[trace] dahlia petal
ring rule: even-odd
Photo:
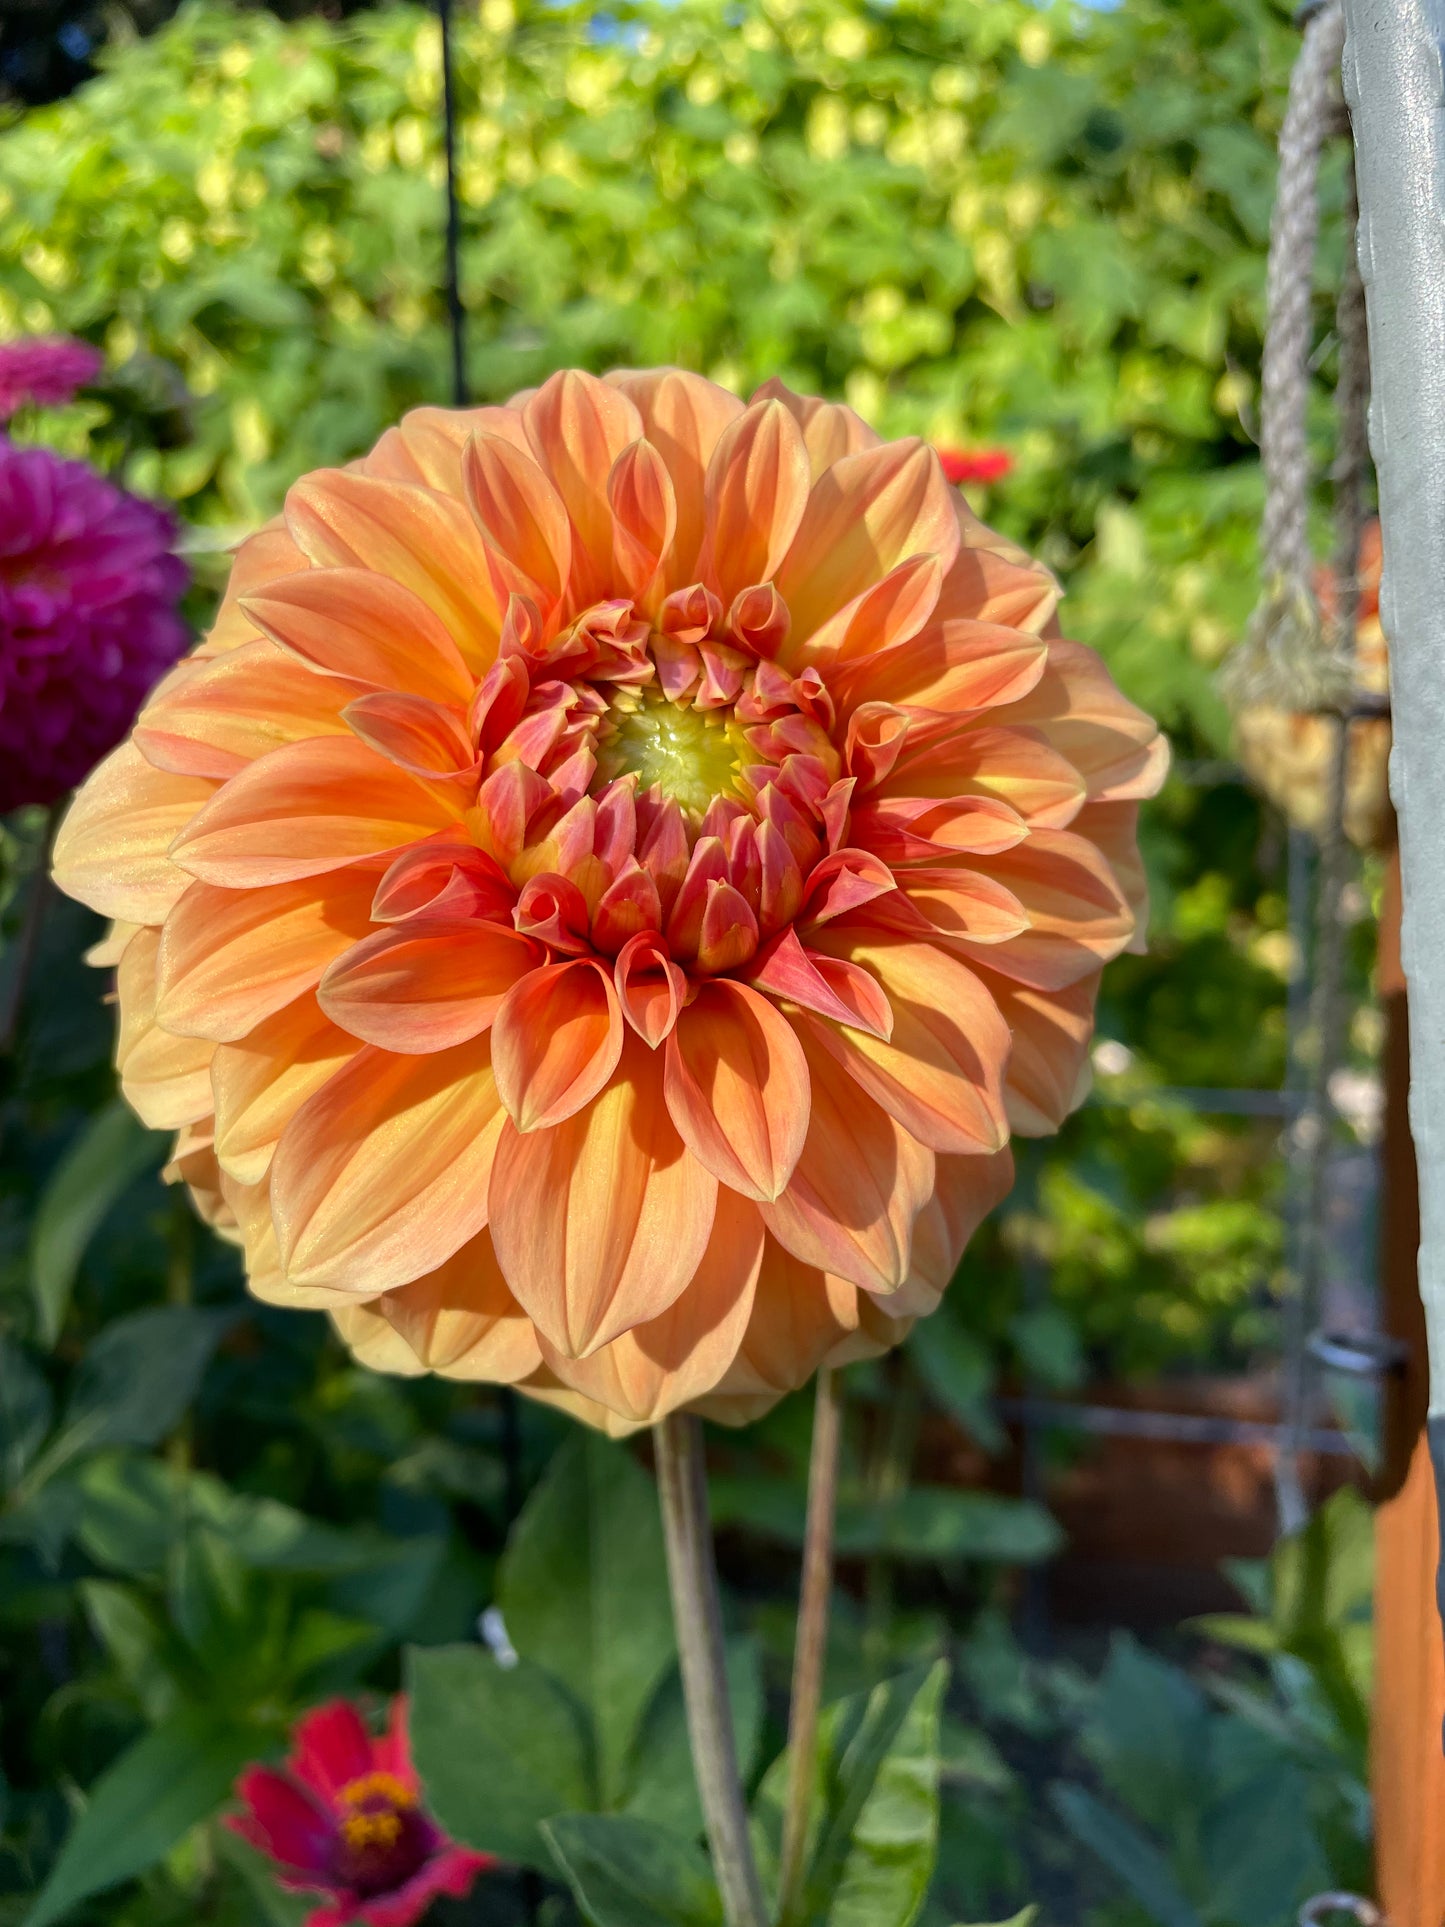
[[[641,1422],[623,1419],[613,1410],[563,1384],[546,1366],[542,1364],[537,1371],[516,1385],[515,1389],[525,1397],[556,1410],[587,1425],[613,1440],[627,1439],[643,1429]]]
[[[817,933],[817,947],[864,967],[878,979],[893,1011],[893,1035],[886,1041],[859,1031],[844,1032],[806,1016],[799,1019],[806,1046],[811,1040],[833,1056],[857,1084],[908,1131],[933,1150],[967,1153],[996,1151],[1007,1139],[1002,1083],[1010,1042],[1007,1026],[981,982],[967,966],[934,946],[856,925],[834,924]]]
[[[830,618],[912,556],[937,555],[947,570],[957,553],[959,536],[954,501],[933,450],[921,442],[908,438],[845,456],[826,471],[814,486],[791,548],[776,572],[777,587],[792,614],[794,639],[805,642]]]
[[[279,1136],[299,1107],[359,1050],[356,1039],[333,1024],[312,997],[303,997],[261,1022],[243,1041],[220,1045],[211,1062],[210,1076],[215,1112],[215,1154],[223,1171],[244,1184],[257,1184],[265,1177]]]
[[[197,813],[173,843],[172,854],[180,869],[209,882],[233,888],[251,888],[320,874],[406,846],[449,824],[453,815],[421,785],[357,739],[338,737],[293,744],[270,753],[237,774]]]
[[[322,470],[294,485],[286,497],[286,525],[297,544],[316,567],[367,568],[411,591],[434,613],[472,669],[484,669],[494,657],[501,627],[501,606],[491,591],[486,552],[471,516],[461,502],[431,489],[375,479],[342,470]]]
[[[867,1029],[884,1038],[892,1033],[892,1013],[876,980],[858,966],[805,950],[794,928],[789,927],[770,944],[750,973],[749,981],[770,995],[841,1023]]]
[[[801,920],[812,926],[823,923],[860,908],[897,889],[895,877],[887,864],[867,850],[845,848],[823,857],[810,873],[805,886]]]
[[[812,479],[816,481],[826,470],[843,457],[878,445],[881,438],[855,411],[845,405],[795,394],[779,379],[773,378],[759,387],[750,398],[750,405],[774,399],[789,411],[800,427],[809,456]]]
[[[990,945],[981,961],[1014,980],[1040,990],[1057,991],[1089,974],[1126,948],[1135,928],[1134,915],[1108,861],[1094,841],[1069,831],[1034,830],[1026,841],[990,860],[990,876],[1016,899],[1028,918],[1028,928],[1002,943]],[[977,937],[961,932],[952,939],[962,955],[974,956]]]
[[[868,1300],[859,1307],[865,1318],[870,1305],[892,1320],[930,1315],[952,1280],[967,1245],[985,1216],[1007,1195],[1013,1184],[1013,1157],[1007,1146],[992,1154],[975,1156],[937,1155],[934,1193],[915,1221],[910,1275],[898,1292],[881,1301]],[[901,1341],[902,1332],[888,1343]]]
[[[1036,687],[1045,672],[1049,648],[1043,642],[1001,625],[959,621],[932,624],[921,634],[845,664],[829,681],[842,714],[864,703],[880,699],[899,706],[960,715],[1004,705],[1016,705]],[[1009,709],[1009,720],[1027,723],[1034,720],[1023,709]]]
[[[899,886],[903,896],[942,937],[965,938],[976,944],[998,944],[1014,938],[1030,928],[1030,913],[1012,891],[994,877],[967,867],[914,867],[899,874]]]
[[[329,1812],[309,1793],[287,1776],[269,1768],[257,1766],[246,1769],[236,1781],[235,1795],[247,1810],[240,1816],[227,1816],[226,1825],[268,1857],[293,1871],[325,1877],[329,1872],[335,1845],[335,1825]]]
[[[719,593],[725,608],[741,590],[771,579],[788,551],[809,500],[810,466],[801,431],[790,413],[777,400],[766,400],[749,407],[723,430],[714,450],[706,478],[706,533],[697,571],[701,579]]]
[[[395,1055],[367,1046],[303,1104],[282,1133],[271,1169],[271,1202],[286,1278],[299,1285],[341,1285],[359,1294],[394,1288],[435,1269],[486,1225],[488,1178],[504,1114],[492,1074],[489,1037],[485,1035],[451,1050],[422,1056]]]
[[[877,655],[904,645],[922,629],[932,615],[940,590],[944,571],[941,557],[928,553],[909,556],[829,618],[802,643],[792,639],[779,653],[779,661],[790,667],[816,666],[827,672],[831,684],[836,675],[846,681],[850,665],[862,673]],[[887,694],[882,684],[877,693]]]
[[[638,443],[644,429],[637,409],[618,388],[577,370],[560,370],[548,379],[520,411],[532,454],[551,481],[563,503],[576,539],[571,549],[570,606],[579,610],[604,597],[612,586],[613,522],[608,485],[612,467],[629,445]]]
[[[333,960],[319,984],[316,1001],[336,1025],[363,1041],[396,1053],[419,1054],[445,1050],[472,1039],[493,1022],[506,994],[542,961],[546,953],[526,937],[503,925],[416,917],[395,928],[372,934]]]
[[[499,436],[523,452],[530,452],[520,405],[503,405],[461,409],[424,406],[411,410],[402,418],[398,431],[410,459],[429,486],[463,500],[462,459],[466,445],[473,431]]]
[[[670,956],[665,940],[654,930],[644,930],[628,940],[616,956],[615,979],[621,1009],[627,1022],[651,1049],[656,1049],[673,1030],[687,993],[687,977]]]
[[[1140,955],[1146,950],[1150,900],[1148,879],[1138,841],[1139,804],[1135,801],[1091,801],[1081,810],[1071,826],[1074,833],[1093,842],[1102,853],[1129,906],[1134,922],[1134,932],[1126,949]]]
[[[496,1261],[489,1233],[483,1231],[436,1270],[374,1301],[371,1308],[389,1323],[424,1368],[452,1378],[510,1384],[533,1373],[542,1361],[534,1326],[513,1297]]]
[[[968,797],[992,798],[1007,804],[1031,824],[1062,829],[1072,820],[1085,800],[1085,782],[1074,767],[1040,732],[1031,729],[961,724],[945,726],[944,734],[911,733],[902,755],[877,793],[881,797],[935,798],[941,801],[958,801]]]
[[[1025,1137],[1053,1134],[1086,1098],[1092,1081],[1089,1055],[1100,976],[1098,970],[1059,991],[1041,992],[981,968],[979,977],[992,995],[1013,1036],[1004,1090],[1011,1130]]]
[[[187,878],[167,856],[171,844],[216,790],[209,780],[162,771],[152,766],[129,741],[112,752],[80,787],[59,828],[53,856],[53,874],[59,889],[107,917],[139,923],[159,924],[185,889]]]
[[[518,1132],[527,1133],[557,1125],[594,1099],[612,1074],[622,1050],[624,1029],[618,997],[609,972],[596,959],[579,959],[532,970],[512,986],[496,1013],[493,1036],[493,1062],[499,1095]]]
[[[661,1315],[688,1286],[706,1250],[716,1210],[717,1180],[689,1153],[666,1111],[661,1064],[639,1039],[628,1038],[611,1082],[592,1102],[551,1129],[521,1134],[509,1120],[498,1147],[491,1191],[493,1243],[508,1283],[546,1341],[568,1357],[584,1357],[637,1325]]]
[[[334,1297],[325,1307],[338,1336],[355,1358],[370,1371],[407,1378],[421,1377],[427,1370],[405,1339],[381,1312],[376,1299],[353,1302],[336,1302]],[[355,1910],[349,1906],[338,1917],[338,1927],[351,1927]]]
[[[346,704],[344,722],[356,737],[415,779],[447,810],[459,816],[476,800],[482,765],[458,711],[425,698],[398,693],[374,692]]]
[[[850,832],[855,842],[892,866],[916,863],[936,863],[960,854],[983,856],[1012,848],[1028,835],[1028,826],[1016,810],[994,798],[976,797],[945,801],[927,798],[870,798],[851,813]]]
[[[658,930],[662,920],[661,900],[655,879],[633,859],[629,859],[631,867],[612,881],[602,893],[592,920],[592,941],[603,954],[619,954],[636,936]]]
[[[1047,665],[1036,687],[1013,703],[1004,721],[1042,730],[1052,745],[1082,773],[1090,799],[1116,801],[1152,796],[1162,784],[1169,764],[1169,744],[1150,717],[1121,695],[1102,660],[1089,648],[1074,642],[1055,640],[1047,644]]]
[[[259,639],[210,661],[189,661],[157,691],[140,714],[132,738],[151,763],[179,774],[224,780],[264,754],[280,746],[318,736],[344,734],[343,708],[359,686],[323,677],[281,653],[271,642]]]
[[[258,631],[241,606],[243,598],[274,580],[307,569],[309,560],[292,538],[279,515],[236,546],[225,595],[212,628],[192,652],[192,656],[204,659],[221,655],[238,646],[258,639]]]
[[[273,583],[243,601],[246,614],[278,645],[324,674],[381,689],[401,691],[442,702],[466,704],[475,681],[449,631],[426,603],[401,583],[367,569],[338,567],[306,571]]]
[[[434,917],[510,919],[518,893],[493,858],[461,837],[464,833],[451,828],[403,852],[389,865],[377,886],[370,913],[373,922],[390,922],[421,914]]]
[[[720,1188],[711,1236],[701,1262],[685,1290],[661,1316],[634,1327],[584,1359],[569,1359],[543,1340],[541,1351],[546,1364],[558,1380],[632,1424],[651,1424],[711,1389],[734,1360],[748,1323],[764,1246],[764,1229],[756,1211],[732,1191]]]
[[[749,960],[758,948],[758,929],[756,917],[743,895],[727,881],[713,880],[707,886],[707,895],[698,935],[696,965],[699,971],[714,974],[739,968]]]
[[[797,1025],[811,1077],[812,1103],[807,1135],[790,1183],[777,1199],[758,1205],[770,1234],[802,1261],[868,1290],[887,1294],[901,1285],[908,1274],[911,1226],[933,1184],[934,1154],[902,1129],[880,1105],[869,1101],[839,1061],[819,1041],[825,1026],[802,1014]]]
[[[809,1119],[809,1081],[806,1057],[791,1024],[766,998],[738,983],[721,980],[702,986],[680,1015],[666,1045],[664,1084],[668,1112],[689,1149],[723,1184],[749,1198],[774,1200],[786,1186],[801,1154]]]
[[[115,1057],[124,1095],[142,1121],[152,1129],[171,1130],[207,1117],[211,1113],[210,1068],[214,1045],[211,1041],[177,1036],[162,1028],[156,1020],[156,962],[160,939],[153,928],[140,930],[119,962],[117,977],[121,1014]]]
[[[245,1037],[256,1025],[315,986],[331,961],[370,930],[370,902],[377,875],[375,866],[361,866],[323,876],[248,890],[222,889],[208,883],[192,883],[167,918],[161,932],[158,971],[160,1021],[176,1033],[210,1037],[225,1043]]]
[[[1059,600],[1059,585],[1051,573],[1016,546],[985,527],[968,507],[961,494],[953,490],[961,544],[955,560],[946,573],[935,615],[940,622],[962,619],[1004,624],[1027,634],[1042,635],[1052,619]]]
[[[660,570],[671,550],[677,526],[677,506],[672,481],[662,457],[650,443],[639,438],[619,453],[607,480],[607,496],[612,518],[612,559],[620,584],[639,606],[648,607],[647,594],[658,582]]]
[[[770,1235],[766,1240],[748,1323],[734,1363],[712,1389],[714,1399],[764,1395],[763,1409],[782,1394],[805,1385],[825,1356],[857,1327],[859,1294],[852,1284],[804,1262]],[[713,1408],[706,1400],[698,1408],[709,1416]],[[724,1410],[718,1413],[726,1423],[731,1415]]]
[[[571,565],[572,534],[564,502],[537,463],[508,442],[492,435],[473,435],[463,457],[463,475],[469,503],[484,545],[489,571],[502,605],[512,594],[524,596],[536,605],[545,625],[550,623],[566,592]]]
[[[671,550],[662,567],[662,586],[670,591],[696,580],[704,532],[705,480],[709,465],[723,430],[743,412],[743,403],[733,394],[700,376],[674,369],[613,371],[604,378],[632,400],[642,418],[646,440],[662,457],[672,482],[676,511],[676,526]]]

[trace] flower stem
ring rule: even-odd
[[[825,1364],[817,1374],[799,1610],[792,1675],[789,1726],[789,1761],[779,1874],[779,1920],[786,1922],[800,1915],[805,1882],[808,1826],[816,1779],[817,1730],[822,1697],[833,1572],[833,1552],[838,1474],[841,1406],[834,1371]]]
[[[693,1763],[727,1927],[767,1927],[763,1897],[748,1830],[726,1682],[720,1606],[710,1530],[701,1424],[693,1415],[672,1414],[654,1427],[655,1451],[672,1602]]]

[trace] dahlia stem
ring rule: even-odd
[[[834,1370],[824,1365],[817,1374],[799,1610],[792,1675],[788,1741],[789,1761],[779,1874],[779,1921],[786,1923],[800,1916],[805,1882],[808,1826],[817,1773],[817,1731],[822,1698],[833,1573],[833,1551],[838,1477],[841,1407]]]
[[[21,924],[17,939],[14,966],[9,976],[0,1013],[0,1056],[8,1056],[16,1043],[28,984],[35,960],[50,889],[50,858],[63,807],[57,803],[48,812],[33,871],[28,883]]]
[[[767,1927],[766,1909],[750,1840],[727,1688],[719,1595],[710,1528],[701,1422],[694,1416],[678,1413],[661,1420],[654,1428],[655,1453],[672,1603],[694,1770],[727,1927]]]

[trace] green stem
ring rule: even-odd
[[[727,1689],[719,1595],[709,1521],[701,1423],[694,1415],[672,1414],[654,1427],[656,1461],[671,1592],[693,1764],[727,1927],[767,1927],[765,1907],[749,1834]]]

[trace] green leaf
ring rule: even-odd
[[[1123,1884],[1158,1927],[1203,1927],[1199,1916],[1183,1892],[1165,1856],[1145,1835],[1079,1786],[1058,1783],[1049,1789],[1050,1803],[1077,1840],[1090,1850]]]
[[[6,1490],[19,1480],[49,1428],[53,1401],[46,1380],[20,1346],[0,1335],[0,1470]]]
[[[41,1338],[51,1346],[59,1336],[84,1251],[105,1217],[138,1177],[159,1164],[165,1141],[162,1135],[145,1129],[124,1102],[117,1098],[91,1119],[64,1155],[41,1193],[32,1231],[30,1250],[30,1276]]]
[[[639,1728],[634,1749],[626,1812],[682,1836],[695,1838],[703,1831],[703,1817],[698,1799],[680,1675],[676,1669],[662,1683]],[[760,1739],[764,1709],[761,1655],[757,1642],[746,1636],[728,1640],[724,1659],[741,1777],[748,1781]]]
[[[209,1816],[225,1799],[239,1770],[267,1748],[266,1737],[259,1732],[220,1724],[199,1710],[188,1708],[136,1741],[100,1775],[23,1927],[51,1927],[85,1899],[140,1874],[162,1859],[190,1828]]]
[[[77,1455],[106,1447],[154,1445],[175,1427],[194,1395],[217,1342],[234,1319],[231,1313],[165,1305],[131,1314],[106,1326],[89,1349],[79,1371],[61,1430],[31,1471],[30,1482],[36,1486]]]
[[[947,1308],[947,1298],[937,1314],[917,1326],[907,1342],[908,1353],[938,1403],[965,1428],[986,1452],[1001,1451],[1006,1437],[990,1402],[995,1374],[994,1358],[987,1345]]]
[[[809,1863],[802,1906],[783,1927],[811,1927],[811,1922],[827,1920],[829,1927],[909,1927],[923,1907],[936,1860],[938,1837],[941,1702],[948,1668],[941,1660],[826,1709],[818,1733],[818,1790],[809,1826]],[[756,1817],[764,1846],[777,1843],[789,1763],[786,1751],[769,1769],[759,1795]]]
[[[623,1449],[591,1433],[572,1439],[555,1458],[516,1523],[498,1573],[498,1600],[514,1647],[564,1682],[593,1716],[600,1804],[611,1809],[625,1798],[628,1758],[639,1721],[676,1654],[657,1496],[652,1482]]]
[[[406,1665],[414,1757],[431,1806],[446,1831],[469,1846],[544,1870],[551,1864],[538,1827],[556,1814],[596,1806],[595,1785],[580,1711],[541,1667],[524,1659],[505,1669],[483,1648],[468,1646],[408,1651]]]
[[[1006,1921],[991,1924],[991,1927],[1031,1927],[1039,1910],[1036,1903],[1027,1906]]]
[[[547,1822],[542,1831],[590,1927],[720,1927],[724,1917],[707,1858],[699,1845],[632,1816],[568,1814]]]
[[[171,1631],[138,1589],[109,1580],[90,1579],[81,1582],[80,1593],[88,1619],[125,1682],[132,1688],[148,1718],[159,1719],[170,1710],[176,1697],[179,1655]]]
[[[849,1500],[838,1507],[837,1548],[840,1555],[859,1556],[881,1553],[897,1558],[948,1562],[965,1559],[989,1560],[1009,1564],[1032,1564],[1053,1556],[1063,1543],[1060,1529],[1042,1505],[986,1492],[958,1490],[950,1487],[914,1487],[883,1504]]]

